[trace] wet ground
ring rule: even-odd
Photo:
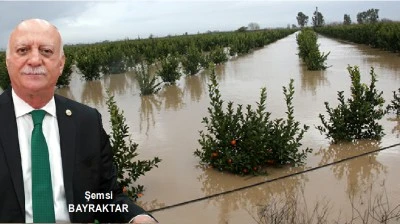
[[[206,72],[190,77],[182,77],[176,85],[166,86],[156,95],[141,97],[134,73],[130,73],[108,76],[99,81],[85,82],[80,80],[75,73],[70,87],[57,90],[63,95],[97,108],[103,116],[103,122],[107,131],[109,130],[108,116],[105,100],[107,87],[114,95],[118,105],[124,112],[134,141],[139,144],[140,159],[149,159],[157,155],[163,160],[158,168],[151,171],[138,181],[146,187],[144,195],[138,202],[148,210],[160,209],[153,213],[161,223],[255,223],[260,218],[259,209],[268,205],[272,205],[296,197],[301,203],[298,208],[307,208],[311,213],[317,202],[329,206],[329,216],[335,220],[347,220],[357,212],[351,209],[351,203],[361,211],[367,206],[368,200],[376,198],[383,193],[388,196],[388,206],[393,208],[400,203],[400,179],[397,174],[400,167],[400,145],[379,151],[379,149],[400,143],[400,120],[393,115],[386,116],[380,123],[384,126],[385,136],[380,142],[364,141],[354,144],[331,145],[314,127],[321,124],[317,114],[325,113],[324,102],[329,101],[331,105],[337,105],[337,91],[344,90],[347,98],[349,92],[350,78],[346,69],[347,65],[356,65],[360,67],[363,82],[369,82],[370,66],[374,67],[378,78],[377,88],[384,91],[384,98],[388,100],[392,99],[392,92],[400,88],[400,57],[396,54],[390,53],[360,45],[341,42],[323,37],[319,38],[321,52],[330,52],[327,63],[331,66],[325,71],[310,72],[304,68],[298,56],[294,34],[250,54],[236,58],[216,68],[220,89],[224,100],[230,100],[240,104],[254,104],[258,101],[261,87],[266,87],[268,92],[267,109],[272,113],[272,117],[284,117],[285,105],[283,99],[282,86],[287,86],[291,78],[295,80],[295,94],[294,98],[295,118],[303,124],[311,126],[310,130],[304,135],[303,146],[313,148],[313,153],[309,155],[305,165],[297,168],[269,169],[269,176],[243,177],[220,172],[199,166],[199,159],[193,155],[194,150],[199,147],[198,141],[199,136],[198,131],[203,129],[202,118],[206,116],[209,103],[207,86],[208,78]],[[307,170],[367,152],[372,153],[306,172]],[[257,186],[236,191],[235,189],[263,182]],[[193,202],[162,210],[165,206],[172,206],[189,201]],[[304,173],[284,178],[279,178],[298,172]]]

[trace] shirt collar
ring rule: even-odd
[[[23,116],[29,113],[35,109],[32,107],[18,96],[12,88],[12,95],[14,106],[14,107],[16,118]],[[54,95],[51,99],[44,107],[40,108],[40,109],[44,110],[50,115],[54,117],[56,117],[56,108],[55,104]]]

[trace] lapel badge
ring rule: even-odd
[[[72,111],[68,109],[65,111],[65,112],[67,116],[71,116],[72,115]]]

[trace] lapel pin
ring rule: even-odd
[[[65,111],[65,112],[67,116],[71,116],[72,115],[72,111],[68,109]]]

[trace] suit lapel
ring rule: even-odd
[[[11,89],[8,89],[1,94],[0,97],[0,144],[3,148],[4,152],[11,176],[12,181],[22,213],[25,214],[25,199],[23,186],[23,176],[22,172],[21,159],[18,136],[18,132],[16,120],[12,98],[11,93]]]
[[[74,199],[73,190],[73,173],[74,169],[75,149],[75,143],[76,129],[75,124],[73,120],[73,116],[68,116],[66,112],[68,110],[72,110],[68,106],[65,99],[55,95],[56,111],[58,123],[60,139],[60,144],[62,161],[63,173],[64,185],[67,203],[68,204],[74,204],[73,197]],[[70,216],[71,222],[73,219],[72,214],[70,212]]]

